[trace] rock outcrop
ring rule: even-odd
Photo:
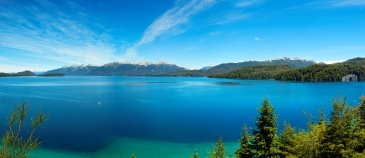
[[[342,82],[357,82],[358,80],[358,79],[357,75],[353,74],[349,74],[343,77],[342,78]]]

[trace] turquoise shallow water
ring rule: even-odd
[[[133,151],[140,157],[159,154],[155,157],[185,157],[196,149],[203,154],[209,149],[219,136],[223,137],[226,143],[230,144],[230,150],[235,149],[242,125],[254,126],[257,109],[263,99],[268,97],[274,106],[278,115],[279,129],[284,120],[299,128],[305,128],[307,119],[303,112],[312,113],[315,118],[321,109],[328,112],[333,98],[345,96],[349,104],[356,105],[359,97],[365,93],[365,83],[305,83],[270,81],[241,80],[198,78],[152,77],[109,77],[81,76],[79,77],[34,77],[0,78],[0,116],[5,116],[14,108],[16,104],[25,101],[31,105],[32,113],[43,111],[49,115],[49,119],[39,131],[38,135],[43,141],[42,149],[34,152],[33,157],[50,154],[54,157],[100,157],[107,154],[111,157],[129,157]],[[2,132],[5,127],[5,117],[3,117],[3,122],[0,126]]]

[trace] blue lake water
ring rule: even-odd
[[[220,135],[224,138],[225,142],[237,142],[243,125],[254,127],[254,122],[257,115],[257,109],[265,97],[269,98],[278,116],[278,123],[280,128],[284,120],[298,128],[305,128],[308,120],[303,112],[311,113],[315,118],[321,110],[329,111],[333,98],[346,97],[347,102],[357,106],[360,96],[365,94],[365,83],[307,83],[268,81],[197,78],[161,77],[105,77],[87,76],[85,77],[30,77],[0,78],[0,101],[1,131],[3,132],[6,126],[6,117],[9,113],[18,103],[25,102],[31,105],[31,114],[43,111],[48,114],[49,119],[37,133],[43,142],[42,147],[45,148],[76,152],[93,152],[102,150],[119,138],[128,138],[142,140],[160,141],[172,143],[188,144],[215,142]]]

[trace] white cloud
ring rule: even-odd
[[[259,41],[262,39],[258,37],[254,37],[254,40]]]
[[[63,10],[55,4],[48,1],[37,1],[37,3],[31,6],[21,6],[14,8],[4,8],[0,7],[0,18],[4,21],[0,25],[0,48],[4,48],[16,50],[14,56],[27,56],[33,59],[42,60],[55,63],[52,65],[43,65],[43,68],[47,67],[51,67],[55,65],[88,64],[104,64],[118,59],[115,54],[116,50],[110,41],[111,37],[107,34],[101,31],[95,31],[94,27],[100,27],[100,25],[89,21],[86,13],[80,12],[81,8],[71,8],[67,10]],[[71,7],[80,7],[74,4]],[[78,12],[74,12],[71,10],[78,10]]]
[[[130,54],[137,55],[137,49],[142,45],[152,42],[158,38],[162,36],[172,34],[176,35],[184,32],[186,30],[178,29],[183,25],[188,23],[194,15],[198,14],[201,11],[215,4],[216,0],[189,0],[185,3],[181,4],[183,3],[177,1],[173,7],[165,12],[165,13],[158,18],[145,30],[143,35],[141,39],[133,46],[129,49],[127,49],[125,56],[129,56]]]
[[[338,63],[346,61],[347,60],[329,60],[325,61],[320,61],[326,64],[331,64]]]

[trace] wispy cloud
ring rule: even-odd
[[[215,20],[214,24],[220,25],[232,23],[239,21],[240,21],[247,18],[250,15],[243,13],[229,13],[231,14],[227,14],[218,19]]]
[[[10,49],[17,50],[15,56],[27,56],[31,58],[35,58],[53,62],[60,65],[73,64],[103,64],[111,61],[116,60],[115,50],[113,45],[110,41],[110,36],[102,31],[95,31],[97,27],[102,27],[89,21],[86,13],[82,12],[83,9],[75,4],[70,4],[66,7],[73,7],[66,10],[48,1],[37,1],[32,5],[13,8],[8,8],[0,7],[0,18],[3,22],[0,25],[0,47]],[[46,68],[53,65],[44,65]],[[12,58],[8,56],[7,58]]]
[[[319,0],[314,0],[307,3],[306,2],[305,6],[313,6],[318,7],[324,9],[338,8],[347,7],[365,7],[365,0],[323,0],[317,1]]]
[[[182,4],[177,1],[173,7],[165,12],[165,13],[158,18],[145,30],[143,35],[141,39],[134,45],[125,52],[124,57],[137,57],[137,49],[142,45],[152,42],[158,38],[165,35],[172,34],[179,34],[184,32],[186,30],[180,29],[181,26],[190,22],[192,17],[200,12],[205,9],[210,7],[215,4],[218,0],[189,0]]]
[[[255,42],[256,41],[260,41],[262,39],[258,37],[254,37]]]
[[[236,7],[241,7],[239,8],[248,7],[254,5],[256,5],[262,3],[263,0],[238,0],[235,4]]]
[[[339,7],[354,6],[365,6],[365,0],[329,0],[327,3],[332,6]]]
[[[229,2],[234,6],[230,8],[227,8],[227,10],[216,15],[214,17],[211,21],[212,21],[212,24],[221,25],[229,24],[237,22],[245,19],[249,17],[252,13],[247,13],[246,9],[244,9],[252,6],[256,6],[262,4],[263,1],[264,3],[264,0],[236,0],[238,1],[233,1]]]

